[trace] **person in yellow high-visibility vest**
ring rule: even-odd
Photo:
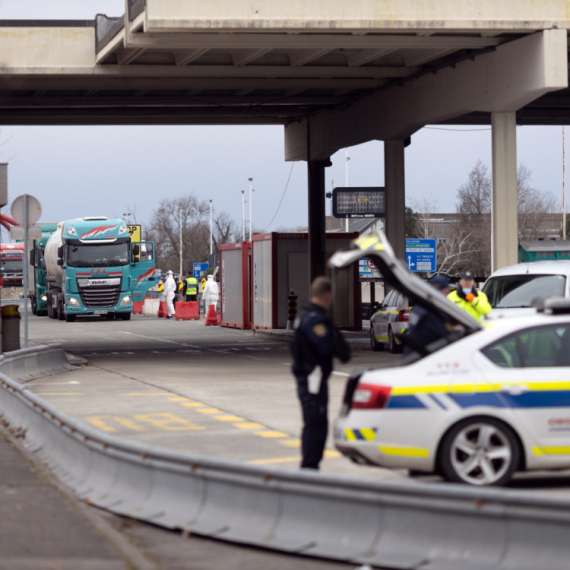
[[[195,302],[198,298],[198,280],[194,278],[192,270],[188,270],[188,277],[186,280],[186,291],[185,300]]]

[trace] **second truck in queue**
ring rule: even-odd
[[[48,317],[70,322],[83,315],[103,315],[109,319],[118,318],[130,320],[134,301],[142,301],[147,290],[154,285],[155,264],[153,242],[132,243],[127,226],[122,219],[109,219],[101,217],[87,217],[60,222],[47,241],[43,255],[45,260],[47,292],[46,291]],[[39,265],[40,253],[37,245],[32,256],[35,266]]]

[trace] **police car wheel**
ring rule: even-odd
[[[391,329],[389,329],[388,334],[388,341],[389,349],[390,353],[394,354],[401,353],[402,351],[402,346],[397,344],[394,336]]]
[[[470,418],[457,423],[444,437],[440,450],[440,464],[443,477],[448,481],[481,486],[502,486],[511,479],[519,464],[521,454],[520,445],[513,431],[505,424],[492,418]]]
[[[370,333],[370,337],[371,347],[372,351],[381,351],[385,348],[383,344],[376,341],[374,329],[372,325],[371,324]]]

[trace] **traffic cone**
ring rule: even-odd
[[[207,315],[205,321],[205,325],[208,326],[216,326],[217,324],[217,316],[215,308],[215,305],[211,304],[208,306],[208,310]]]

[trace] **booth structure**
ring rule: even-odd
[[[299,309],[309,298],[308,233],[274,233],[254,235],[252,241],[220,245],[221,317],[222,326],[241,328],[266,329],[287,328],[287,297],[292,290],[297,295]],[[342,270],[327,269],[328,274],[333,280],[333,316],[338,325],[347,330],[357,330],[361,329],[360,308],[360,286],[357,264]],[[337,250],[348,247],[351,241],[358,237],[358,233],[326,233],[326,253],[327,259]]]

